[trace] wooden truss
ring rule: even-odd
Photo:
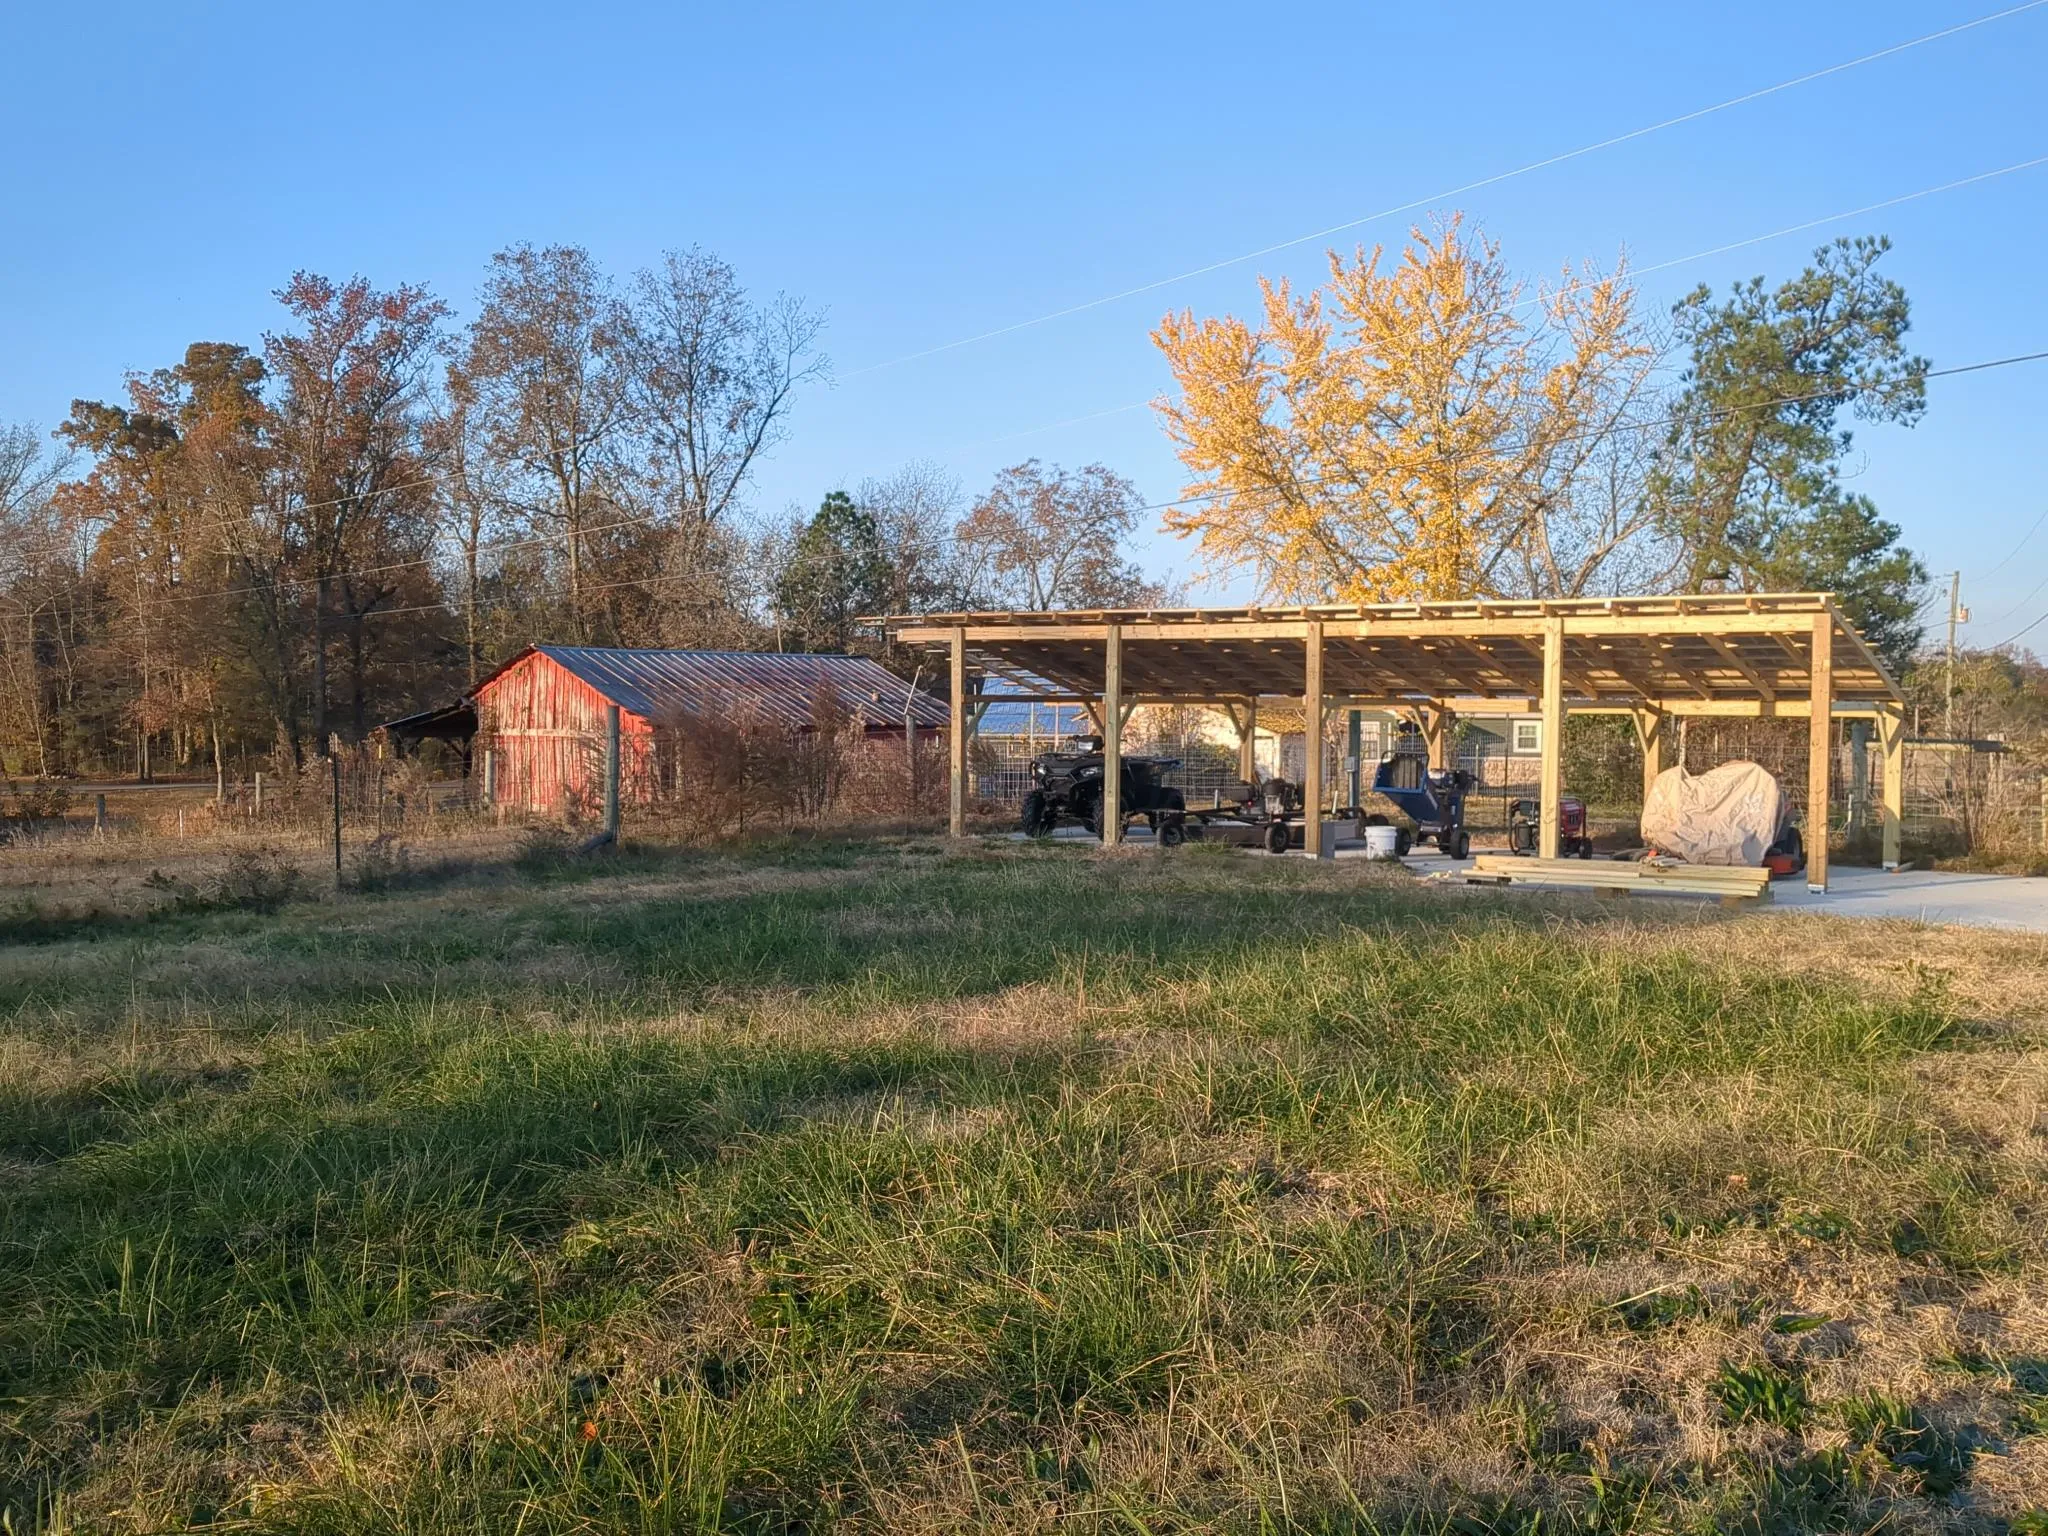
[[[1629,714],[1644,750],[1646,784],[1664,764],[1664,724],[1683,716],[1785,717],[1809,720],[1809,827],[1827,826],[1832,721],[1874,716],[1885,755],[1884,858],[1889,867],[1898,859],[1904,701],[1897,685],[1830,596],[1822,594],[1704,594],[1672,597],[1064,612],[976,612],[872,619],[899,643],[947,652],[952,687],[951,830],[964,835],[970,674],[999,677],[1024,690],[1004,697],[1086,705],[1097,711],[1111,762],[1120,761],[1122,726],[1137,703],[1204,705],[1229,711],[1247,761],[1261,697],[1300,698],[1313,740],[1331,708],[1372,708],[1414,713],[1440,759],[1445,725],[1456,715],[1541,714],[1543,803],[1554,807],[1561,788],[1562,721],[1571,713]],[[1304,795],[1310,806],[1325,802],[1321,753],[1308,752]],[[1826,838],[1809,836],[1809,884],[1826,887]],[[1104,836],[1118,836],[1117,772],[1110,772]],[[1555,817],[1544,816],[1541,853],[1557,854]]]

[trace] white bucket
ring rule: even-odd
[[[1392,860],[1398,858],[1398,828],[1390,825],[1367,825],[1362,829],[1366,847],[1366,858],[1378,860]]]

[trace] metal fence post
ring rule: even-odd
[[[342,883],[342,814],[341,767],[339,754],[330,752],[329,758],[331,783],[333,858],[336,888],[340,890]]]
[[[618,704],[607,704],[606,713],[604,827],[604,835],[608,843],[617,844],[620,826],[620,803],[621,743],[620,710]]]

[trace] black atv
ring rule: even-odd
[[[1032,760],[1031,771],[1034,786],[1024,797],[1020,826],[1026,836],[1045,837],[1061,825],[1080,824],[1099,837],[1103,830],[1104,757],[1099,737],[1077,737],[1072,751],[1042,754]],[[1179,759],[1126,756],[1122,758],[1119,803],[1124,819],[1143,814],[1162,847],[1178,846],[1186,837],[1185,798],[1180,790],[1162,783],[1164,773],[1181,765]]]

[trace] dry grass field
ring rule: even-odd
[[[2048,943],[2035,937],[1438,890],[1370,865],[890,839],[626,851],[585,861],[486,834],[355,862],[339,894],[316,846],[0,848],[0,1506],[10,1531],[1545,1531],[2048,1530]]]

